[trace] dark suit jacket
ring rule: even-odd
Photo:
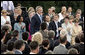
[[[34,33],[40,30],[40,26],[41,22],[39,16],[36,14],[32,17],[31,22],[31,34],[35,34]]]
[[[79,47],[79,50],[80,54],[84,54],[84,44],[79,43],[81,44],[77,47]]]
[[[42,47],[41,47],[39,51],[39,54],[44,54],[49,50],[47,50]]]
[[[23,50],[23,54],[29,54],[30,53],[30,49],[28,43],[24,42],[25,44],[25,49]]]
[[[53,21],[51,22],[50,23],[48,29],[51,30],[53,30],[55,33],[55,38],[57,34],[56,29],[57,31],[57,29],[56,25],[54,21]],[[58,27],[61,27],[61,23],[59,21],[58,23]],[[59,32],[60,34],[60,31]]]
[[[29,31],[29,25],[31,22],[29,18],[30,17],[26,17],[24,21],[24,22],[26,25],[26,31],[30,32]]]

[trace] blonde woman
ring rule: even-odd
[[[72,39],[71,44],[74,45],[75,43],[75,38],[78,34],[82,32],[82,28],[79,24],[79,22],[80,21],[76,20],[73,22],[75,23],[72,29]]]
[[[43,37],[41,33],[40,32],[36,32],[36,33],[32,35],[32,41],[37,41],[39,45],[41,45],[43,40]]]
[[[6,24],[11,24],[10,18],[11,17],[7,16],[7,11],[5,10],[0,11],[2,12],[1,21],[1,26],[2,26]]]

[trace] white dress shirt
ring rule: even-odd
[[[30,52],[30,54],[35,54],[37,53]]]
[[[61,13],[57,14],[59,15],[59,21],[58,19],[59,23],[62,19],[64,19],[63,15]]]
[[[7,23],[5,22],[8,21],[11,25],[10,18],[9,16],[6,16],[6,20],[2,15],[1,18],[1,26],[2,26]]]

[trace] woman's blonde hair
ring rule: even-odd
[[[36,32],[36,33],[32,35],[32,41],[37,41],[39,45],[42,44],[43,38],[42,34],[40,32]]]

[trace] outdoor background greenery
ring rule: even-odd
[[[70,5],[73,9],[74,14],[77,9],[81,9],[83,14],[84,14],[84,1],[13,1],[15,6],[18,4],[16,3],[21,3],[22,6],[29,8],[31,6],[35,8],[35,7],[39,5],[43,7],[44,11],[44,13],[47,13],[48,8],[52,7],[50,6],[55,6],[56,8],[55,12],[56,11],[58,14],[61,10],[61,7],[65,5],[67,7],[67,9]]]

